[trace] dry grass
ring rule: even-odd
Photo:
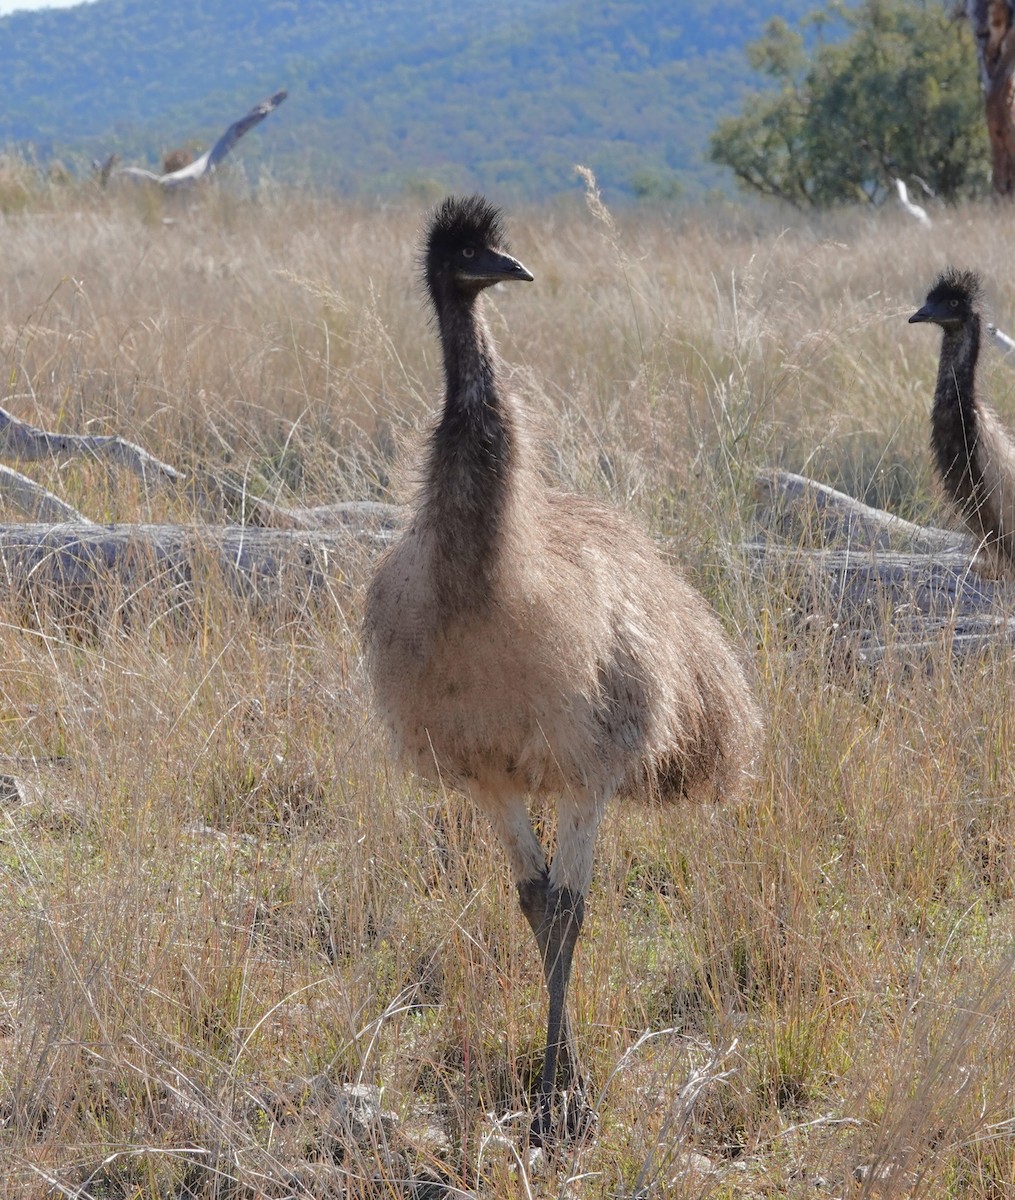
[[[514,247],[538,283],[492,297],[492,320],[516,388],[544,423],[552,468],[566,485],[603,493],[652,524],[749,645],[772,732],[751,795],[717,810],[612,813],[604,833],[574,996],[603,1101],[596,1142],[531,1170],[496,1140],[487,1114],[522,1110],[543,1048],[540,970],[498,851],[474,814],[392,769],[369,709],[355,635],[360,575],[305,612],[253,612],[210,583],[190,624],[111,621],[84,637],[0,602],[0,769],[23,780],[25,795],[0,798],[0,1196],[396,1196],[419,1171],[483,1196],[852,1197],[1008,1197],[1015,1172],[1015,1015],[1011,987],[1015,860],[1015,668],[1002,654],[915,678],[886,669],[863,694],[830,681],[820,650],[787,646],[779,595],[749,585],[736,556],[756,466],[782,463],[921,519],[939,515],[929,473],[926,418],[938,346],[904,321],[945,261],[984,268],[1002,327],[1015,310],[1015,283],[997,270],[1015,241],[1015,215],[972,208],[939,217],[929,237],[889,213],[792,228],[738,214],[615,217],[578,205],[513,214]],[[300,195],[212,193],[170,206],[145,195],[54,188],[4,204],[0,318],[5,407],[47,428],[123,434],[188,471],[206,466],[292,505],[392,493],[391,444],[410,444],[439,392],[435,341],[420,303],[415,263],[416,208],[365,211]],[[151,491],[100,464],[72,459],[24,468],[97,520],[188,519],[188,496]],[[338,1089],[353,1082],[377,1085],[402,1123],[352,1137]],[[986,377],[1000,410],[1015,415],[1010,376],[993,364]]]

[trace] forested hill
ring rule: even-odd
[[[76,164],[115,150],[127,161],[156,165],[163,150],[190,142],[206,145],[233,119],[280,86],[289,87],[289,101],[243,143],[238,156],[249,169],[266,162],[277,176],[301,182],[310,176],[355,194],[376,194],[434,181],[443,186],[488,188],[505,195],[538,196],[574,187],[573,163],[592,165],[608,195],[671,192],[676,184],[692,195],[721,178],[703,159],[707,138],[718,116],[734,110],[749,80],[742,49],[775,13],[793,18],[814,5],[807,0],[767,0],[752,6],[717,6],[710,0],[514,0],[504,6],[463,0],[101,0],[78,8],[14,14],[0,20],[0,58],[6,75],[0,142]]]

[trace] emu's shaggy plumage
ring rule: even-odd
[[[935,462],[947,496],[972,534],[1000,565],[1010,564],[1015,556],[1015,445],[995,412],[977,394],[976,375],[981,339],[982,285],[976,272],[948,268],[937,278],[921,308],[909,318],[910,322],[933,322],[944,330],[932,414],[931,441]]]
[[[679,574],[662,562],[649,539],[621,514],[594,501],[548,487],[522,412],[500,383],[497,356],[480,311],[479,293],[493,282],[533,279],[506,251],[499,213],[480,197],[445,200],[430,219],[422,265],[441,340],[446,382],[443,410],[430,438],[424,476],[408,530],[381,560],[371,583],[366,605],[365,644],[377,702],[404,758],[421,774],[466,792],[485,811],[506,849],[522,907],[540,948],[549,994],[547,1049],[532,1136],[537,1142],[549,1135],[559,1067],[566,1084],[566,1124],[572,1131],[584,1120],[583,1080],[564,1004],[572,957],[590,884],[595,837],[607,802],[616,796],[669,800],[684,796],[714,797],[737,789],[754,752],[759,719],[741,664],[709,606]],[[557,848],[551,864],[529,821],[526,796],[557,798]]]

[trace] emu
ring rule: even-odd
[[[994,411],[977,396],[976,372],[981,340],[982,286],[977,273],[948,268],[937,277],[922,307],[908,319],[912,322],[932,322],[942,327],[943,337],[931,418],[931,443],[936,463],[946,494],[964,523],[998,567],[1008,566],[1015,557],[1015,445]]]
[[[621,514],[592,500],[553,489],[545,482],[534,438],[519,403],[501,384],[499,359],[481,310],[480,292],[498,282],[532,281],[533,275],[506,250],[500,213],[482,197],[444,199],[430,217],[421,264],[443,351],[445,389],[442,413],[430,434],[420,487],[406,531],[377,564],[365,602],[364,645],[376,701],[402,756],[421,776],[448,784],[470,797],[485,813],[507,853],[521,909],[539,948],[548,995],[546,1049],[529,1142],[543,1146],[558,1133],[555,1107],[568,1137],[580,1134],[594,1118],[566,1004],[573,954],[584,917],[598,827],[611,798],[669,801],[685,796],[715,797],[738,789],[752,760],[760,722],[743,667],[713,612],[693,588],[659,558],[650,540]],[[552,863],[530,824],[526,797],[556,797],[557,837]]]

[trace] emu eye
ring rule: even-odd
[[[959,304],[959,300],[956,298],[952,298],[949,302],[951,308],[954,309],[958,308]]]
[[[461,253],[463,258],[470,259],[474,257],[475,253],[475,249],[471,247],[467,247],[462,249]]]

